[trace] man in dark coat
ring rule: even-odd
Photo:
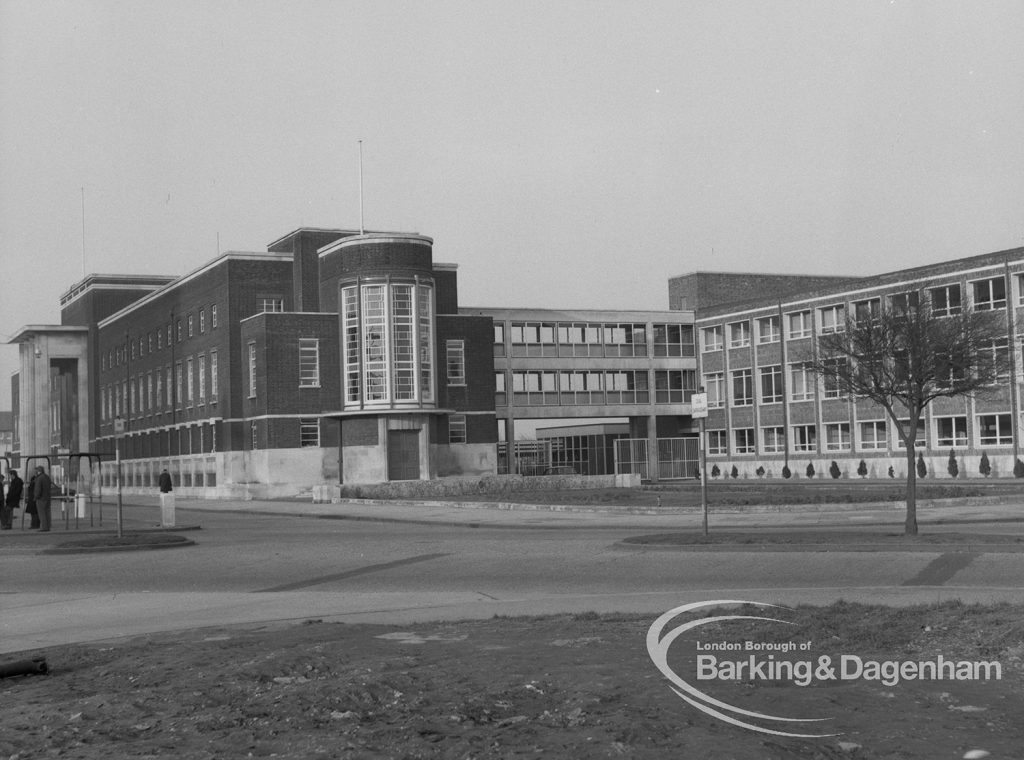
[[[19,478],[16,470],[9,470],[10,479],[3,505],[0,505],[0,528],[5,529],[12,529],[12,522],[13,512],[18,506],[22,495],[23,487],[23,481]]]
[[[52,482],[42,466],[37,466],[33,492],[35,504],[39,516],[40,526],[40,532],[47,532],[51,530],[51,492]]]
[[[161,493],[168,493],[172,491],[172,480],[167,469],[165,468],[159,477],[159,489]]]

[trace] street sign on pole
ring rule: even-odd
[[[691,398],[691,417],[695,419],[704,418],[708,417],[708,400],[707,393],[694,393]]]

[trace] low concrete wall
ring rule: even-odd
[[[401,481],[386,483],[344,484],[335,488],[336,498],[429,498],[464,495],[525,492],[545,490],[580,490],[593,488],[640,487],[639,475],[604,475],[600,476],[560,475],[530,477],[515,475],[491,475],[480,477],[455,477],[426,481]]]

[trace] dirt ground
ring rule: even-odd
[[[830,607],[784,611],[789,627],[748,621],[719,623],[686,633],[670,647],[676,673],[691,673],[698,641],[811,641],[814,656],[853,652],[865,659],[982,659],[1001,663],[1001,681],[906,681],[892,686],[864,679],[797,686],[790,680],[701,681],[702,690],[737,707],[780,715],[830,718],[812,730],[837,736],[809,739],[776,737],[731,725],[695,709],[676,696],[649,657],[645,640],[654,617],[589,615],[489,620],[408,626],[353,625],[313,621],[292,625],[198,630],[4,656],[4,661],[45,655],[51,673],[0,680],[0,759],[44,758],[504,758],[527,757],[590,758],[961,758],[979,749],[992,759],[1024,757],[1024,606],[971,607],[955,604],[899,610],[839,603]]]

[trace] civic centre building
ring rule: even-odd
[[[863,401],[840,398],[803,368],[818,335],[840,326],[843,315],[895,297],[928,297],[937,309],[988,308],[1006,314],[1007,339],[992,348],[1018,356],[1024,248],[868,278],[823,277],[699,272],[669,279],[667,310],[606,310],[474,308],[460,306],[456,265],[433,261],[433,240],[421,234],[302,228],[269,244],[266,251],[224,253],[182,277],[89,274],[62,295],[60,325],[24,325],[10,340],[20,345],[20,367],[11,380],[15,428],[10,467],[46,457],[60,478],[90,477],[112,487],[116,451],[127,488],[154,489],[160,471],[170,469],[178,490],[212,498],[260,498],[304,494],[316,487],[517,473],[637,474],[647,482],[697,476],[700,423],[692,417],[691,397],[702,385],[710,397],[705,440],[710,467],[754,477],[758,468],[777,477],[786,463],[801,478],[809,462],[822,474],[832,459],[851,475],[863,458],[877,477],[904,466],[896,437],[878,411]],[[919,434],[932,468],[944,467],[951,446],[966,463],[985,450],[997,475],[1011,472],[1020,434],[1017,369],[987,398],[935,402]],[[523,424],[537,429],[536,441],[519,440]]]

